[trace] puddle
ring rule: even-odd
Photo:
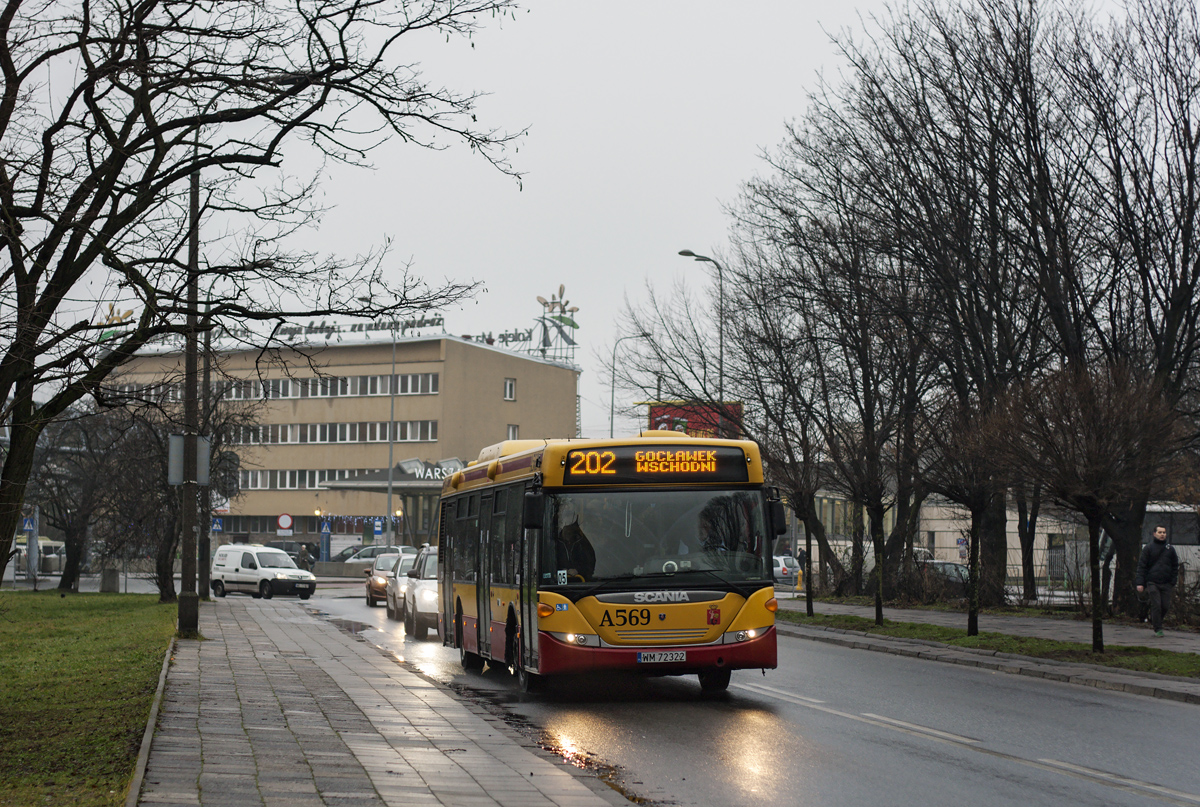
[[[337,618],[332,618],[327,615],[320,615],[327,621],[339,629],[353,636],[361,641],[365,641],[361,634],[369,630],[377,630],[376,626],[369,624],[356,621]]]
[[[509,707],[523,702],[527,696],[510,690],[477,689],[459,682],[446,682],[446,686],[462,698],[480,706],[541,749],[558,757],[568,764],[588,772],[633,804],[653,806],[661,803],[637,795],[630,791],[622,780],[624,769],[618,766],[603,762],[592,752],[559,742],[555,736],[525,716],[510,711]]]

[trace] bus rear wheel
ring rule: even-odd
[[[731,670],[728,668],[714,668],[699,672],[698,677],[702,693],[709,694],[724,692],[728,688],[731,678]]]

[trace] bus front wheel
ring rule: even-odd
[[[456,618],[456,642],[460,651],[460,663],[464,670],[468,672],[477,672],[483,669],[484,659],[478,654],[470,652],[465,649],[463,622],[461,611]]]
[[[526,669],[524,662],[524,650],[520,643],[517,644],[516,661],[515,667],[518,685],[520,689],[523,693],[530,694],[536,692],[540,689],[542,681],[541,676]]]
[[[699,672],[698,677],[702,693],[707,694],[723,692],[728,688],[731,677],[731,670],[727,668],[714,668]]]

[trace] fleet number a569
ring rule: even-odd
[[[635,626],[651,624],[651,612],[647,607],[640,609],[616,609],[612,611],[605,610],[599,626]]]

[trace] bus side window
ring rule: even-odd
[[[480,532],[479,505],[480,495],[476,493],[466,497],[467,507],[467,517],[459,522],[462,528],[460,540],[463,550],[465,569],[464,580],[475,583],[479,560]]]
[[[449,530],[451,537],[451,551],[452,555],[453,581],[464,581],[469,579],[469,541],[466,532],[466,498],[462,497],[451,503],[448,507],[448,516],[452,512],[454,516],[449,525]]]
[[[506,489],[500,488],[495,493],[493,507],[493,515],[489,529],[489,565],[491,578],[494,582],[501,583],[510,582],[504,550],[505,546],[505,540],[506,524],[510,517],[506,510]]]

